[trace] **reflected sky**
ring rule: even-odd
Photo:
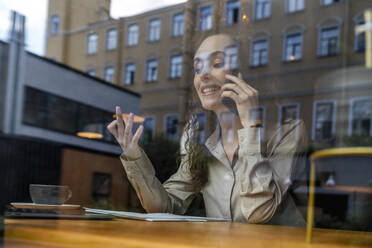
[[[26,49],[40,55],[44,55],[45,43],[45,30],[48,0],[0,0],[0,40],[7,40],[10,14],[9,15],[10,10],[15,10],[26,16]],[[111,15],[115,18],[137,14],[146,11],[169,5],[185,2],[185,0],[138,0],[134,1],[126,0],[111,0]]]

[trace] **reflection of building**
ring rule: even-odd
[[[0,209],[2,209],[5,200],[26,200],[28,196],[28,183],[57,184],[66,184],[72,187],[74,194],[72,201],[83,204],[91,204],[93,198],[97,196],[92,189],[103,180],[100,179],[105,176],[112,186],[112,191],[102,191],[97,192],[106,192],[106,199],[125,205],[127,201],[129,187],[127,181],[123,181],[121,175],[123,170],[117,157],[121,150],[106,129],[107,124],[113,120],[113,113],[116,105],[125,105],[132,113],[138,113],[140,95],[129,90],[107,84],[103,81],[61,64],[25,51],[24,46],[24,36],[25,18],[17,13],[12,12],[12,28],[8,43],[0,41],[0,102],[0,147],[0,157],[7,158],[2,160],[1,179],[7,185],[3,187],[8,192],[14,192],[1,198]],[[94,134],[101,138],[93,139],[83,138],[81,132]]]
[[[365,33],[355,33],[356,28],[365,23],[364,12],[372,7],[371,0],[345,0],[341,1],[327,0],[314,1],[298,0],[275,1],[271,0],[221,0],[189,1],[185,4],[175,5],[120,19],[105,19],[101,16],[80,21],[78,25],[68,25],[68,19],[79,20],[81,13],[75,8],[63,5],[69,1],[50,0],[48,26],[47,49],[46,55],[68,65],[142,94],[140,113],[151,118],[151,126],[158,132],[164,132],[170,137],[174,137],[175,119],[182,117],[184,104],[181,88],[189,86],[193,79],[192,74],[191,57],[202,38],[215,33],[228,33],[238,37],[239,41],[236,47],[229,48],[226,57],[231,68],[235,67],[239,55],[239,68],[248,82],[261,92],[261,106],[256,110],[265,122],[263,133],[267,139],[273,131],[273,127],[279,126],[289,118],[301,118],[305,121],[309,131],[309,138],[318,141],[334,141],[336,137],[340,137],[364,130],[371,134],[370,105],[354,98],[359,94],[372,96],[371,92],[357,84],[349,84],[355,79],[345,77],[353,74],[339,74],[340,77],[332,78],[332,74],[342,71],[356,70],[364,65]],[[86,15],[91,17],[101,7],[86,1],[81,1],[88,6]],[[341,89],[334,92],[334,86],[327,88],[326,84],[332,84]],[[354,91],[354,96],[344,93]],[[58,44],[55,40],[60,40],[64,45]],[[345,113],[348,120],[342,121]],[[366,80],[365,85],[372,83]],[[366,69],[362,73],[370,73]]]

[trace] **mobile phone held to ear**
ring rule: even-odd
[[[227,97],[223,97],[221,100],[222,104],[223,104],[233,113],[238,116],[238,112],[235,101],[232,99]],[[233,71],[231,74],[235,76],[239,75],[237,71]],[[235,84],[234,82],[230,80],[226,80],[226,83],[231,83]]]

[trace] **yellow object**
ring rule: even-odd
[[[91,132],[79,132],[78,131],[77,136],[90,139],[99,139],[103,138],[103,135],[99,133]]]
[[[134,122],[136,123],[140,123],[144,122],[145,118],[140,116],[134,115]],[[129,118],[129,114],[127,114],[123,113],[122,116],[122,118]],[[117,116],[116,113],[115,115],[114,113],[113,118],[115,118],[116,120]]]
[[[351,147],[349,148],[341,148],[327,149],[315,152],[310,156],[311,165],[310,176],[309,197],[308,208],[307,221],[306,240],[307,244],[311,242],[312,234],[312,230],[314,218],[315,185],[315,160],[322,158],[334,157],[347,156],[372,156],[372,147]]]

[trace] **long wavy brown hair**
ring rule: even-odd
[[[212,159],[212,156],[207,148],[204,143],[199,143],[199,137],[201,129],[200,124],[197,119],[195,114],[196,110],[202,109],[201,107],[200,100],[193,85],[190,86],[191,96],[188,103],[187,109],[188,109],[185,120],[187,120],[184,127],[184,137],[185,139],[183,144],[184,152],[181,151],[179,158],[182,163],[185,163],[190,174],[193,186],[195,191],[200,191],[208,182],[209,175],[208,170],[208,166]],[[207,138],[212,133],[217,125],[216,118],[209,118],[209,127],[213,127],[205,130]],[[204,111],[208,116],[216,116],[212,111]]]

